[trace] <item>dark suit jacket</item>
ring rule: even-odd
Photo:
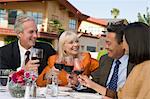
[[[19,67],[20,67],[21,60],[20,59],[20,53],[18,43],[18,41],[16,41],[12,43],[7,45],[0,48],[0,68],[3,69],[10,69],[15,70]],[[40,42],[36,42],[35,46],[34,47],[34,48],[38,48],[43,49],[43,60],[42,58],[41,63],[38,69],[39,74],[40,74],[47,64],[48,57],[56,53],[56,52],[52,47],[52,46],[46,43]]]
[[[100,60],[99,61],[99,68],[91,74],[92,76],[94,81],[99,84],[105,87],[106,87],[107,82],[111,69],[114,59],[113,59],[109,57],[108,57],[107,53],[106,55],[102,56]],[[128,62],[127,71],[127,76],[128,76],[134,66],[133,64],[129,63]]]
[[[104,55],[104,57],[103,55],[99,61],[99,68],[91,74],[93,78],[94,81],[103,86],[106,87],[107,82],[110,72],[114,59],[113,59],[109,57],[107,56],[109,55]],[[128,63],[127,70],[127,76],[128,76],[134,65],[130,63]]]

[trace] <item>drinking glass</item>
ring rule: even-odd
[[[36,60],[37,59],[41,61],[41,60],[43,57],[43,49],[33,48],[31,52],[31,60]]]
[[[6,89],[8,82],[8,78],[10,77],[8,77],[10,72],[13,70],[5,69],[0,69],[0,92],[5,92],[7,88]]]
[[[73,72],[78,75],[83,73],[83,66],[81,66],[80,61],[78,58],[75,58],[74,61],[74,71]]]
[[[70,74],[72,71],[74,67],[73,56],[66,56],[65,59],[65,63],[66,63],[64,67],[63,68],[66,72]]]
[[[43,49],[33,48],[31,51],[31,57],[30,55],[31,58],[29,59],[34,60],[38,59],[39,61],[40,62],[36,64],[40,64],[43,57]],[[38,71],[30,71],[31,75],[34,75],[37,79],[38,75]]]
[[[52,67],[48,75],[46,76],[48,76],[47,79],[47,85],[46,89],[47,89],[46,97],[48,98],[50,95],[50,97],[53,96],[54,96],[54,97],[58,95],[58,76],[57,78],[58,74],[57,75],[58,72],[53,68]]]

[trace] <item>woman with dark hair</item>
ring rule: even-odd
[[[131,63],[138,64],[144,61],[149,59],[150,57],[150,52],[149,54],[150,48],[150,31],[149,33],[150,29],[149,26],[143,23],[139,22],[134,22],[136,23],[132,23],[128,25],[124,31],[125,36],[125,40],[126,40],[129,47],[129,60]]]
[[[120,92],[119,94],[119,98],[122,99],[150,99],[150,86],[149,88],[150,79],[148,79],[150,74],[150,27],[147,25],[143,23],[139,22],[129,24],[123,31],[125,35],[124,38],[124,46],[126,50],[127,54],[129,50],[129,61],[137,65],[132,69],[132,71],[128,77],[128,78],[124,86]]]
[[[150,87],[148,87],[150,82],[150,79],[148,79],[150,75],[150,28],[149,26],[143,23],[139,22],[129,24],[122,32],[124,33],[124,38],[123,45],[126,51],[129,55],[129,62],[130,62],[136,65],[133,69],[129,75],[125,84],[123,88],[119,91],[118,96],[119,99],[150,99]],[[80,76],[80,83],[86,86],[98,91],[99,85],[93,82],[85,76]],[[104,97],[107,98],[109,97]],[[147,61],[148,59],[149,61]]]

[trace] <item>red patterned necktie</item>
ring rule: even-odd
[[[29,60],[30,51],[26,51],[25,56],[26,54],[25,65],[26,65]]]

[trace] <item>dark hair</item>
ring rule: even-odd
[[[132,23],[127,26],[123,31],[125,35],[125,38],[128,44],[129,48],[129,62],[136,64],[138,64],[146,60],[149,60],[150,58],[150,27],[144,23],[140,22],[134,22],[136,23]]]
[[[119,45],[122,41],[123,43],[123,32],[121,32],[125,27],[126,25],[122,22],[124,21],[119,21],[117,22],[112,22],[108,23],[107,27],[107,31],[110,32],[112,32],[116,33],[116,39]]]

